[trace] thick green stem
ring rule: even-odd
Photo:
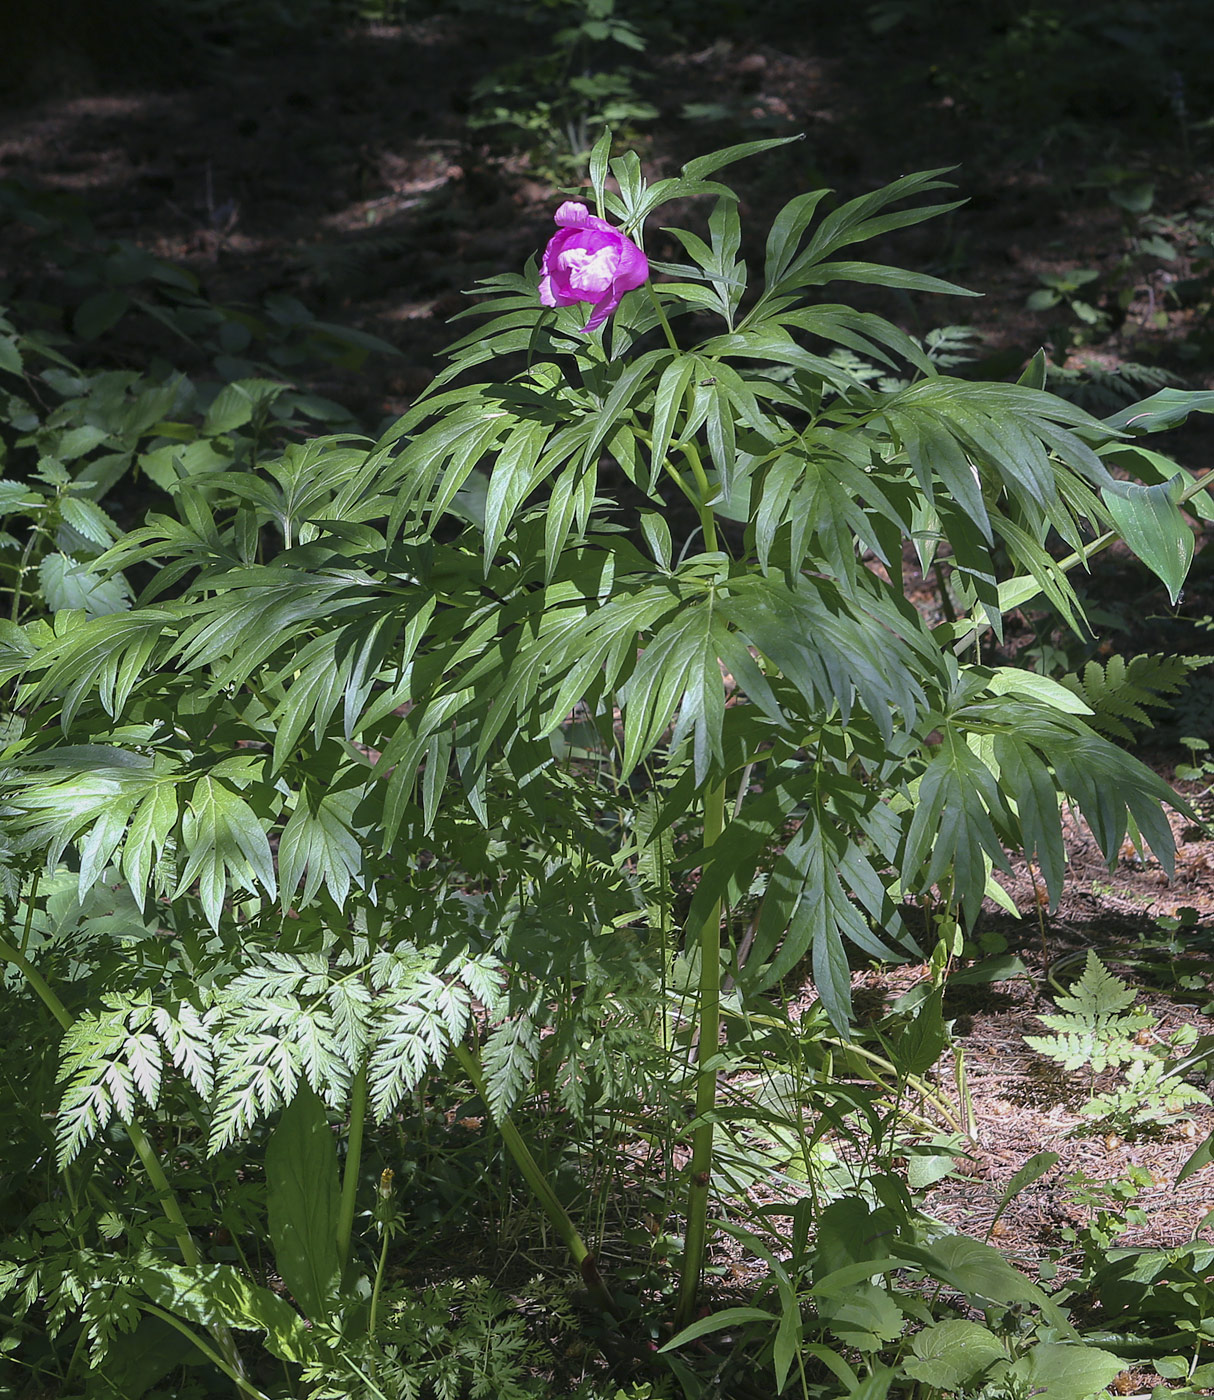
[[[715,1062],[719,1046],[721,973],[721,929],[722,903],[719,899],[707,912],[698,930],[688,930],[696,938],[700,959],[700,979],[698,992],[697,1063],[695,1113],[697,1122],[693,1133],[684,1252],[675,1330],[688,1326],[692,1318],[706,1248],[707,1234],[707,1214],[712,1170],[717,1074]],[[704,844],[708,850],[723,833],[726,795],[724,783],[717,783],[705,793]]]
[[[353,1082],[346,1157],[344,1168],[340,1209],[337,1227],[337,1240],[338,1256],[343,1272],[348,1268],[361,1165],[367,1101],[367,1070],[365,1060],[356,1074]]]
[[[716,552],[718,548],[718,541],[714,514],[710,504],[711,488],[696,445],[691,442],[679,445],[691,469],[700,500],[696,503],[704,539],[705,550],[710,553]]]
[[[599,1274],[596,1261],[511,1119],[507,1115],[494,1116],[495,1124],[510,1155],[534,1194],[539,1204],[567,1248],[590,1294],[603,1309],[618,1318],[622,1314]],[[488,1086],[478,1059],[468,1047],[458,1043],[453,1049],[456,1059],[487,1107],[490,1103]]]
[[[0,939],[0,958],[14,965],[24,976],[31,987],[54,1017],[65,1030],[69,1029],[73,1023],[73,1018],[39,972],[18,949],[4,940]]]
[[[174,1239],[187,1266],[199,1267],[201,1257],[158,1155],[140,1124],[133,1120],[124,1124],[128,1136],[154,1190],[162,1212],[174,1228]],[[40,973],[20,951],[0,938],[0,958],[17,967],[48,1010],[65,1031],[72,1027],[73,1017]],[[226,1325],[214,1322],[211,1331],[224,1357],[223,1369],[245,1390],[260,1395],[243,1380],[243,1365],[232,1333]]]
[[[668,344],[671,349],[678,352],[679,347],[653,284],[650,280],[645,285],[661,324]]]

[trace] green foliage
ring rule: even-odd
[[[1086,1116],[1108,1125],[1126,1129],[1181,1115],[1188,1106],[1210,1103],[1209,1096],[1184,1080],[1175,1068],[1176,1062],[1199,1039],[1193,1027],[1182,1027],[1165,1039],[1154,1034],[1155,1018],[1133,1005],[1134,993],[1125,983],[1110,974],[1093,951],[1089,950],[1083,975],[1074,985],[1073,993],[1057,996],[1059,1012],[1039,1017],[1055,1033],[1050,1036],[1025,1036],[1030,1047],[1071,1071],[1088,1065],[1094,1078],[1101,1070],[1127,1065],[1123,1080],[1091,1095],[1081,1111]]]
[[[1134,1201],[1151,1183],[1150,1173],[1143,1167],[1131,1165],[1121,1177],[1102,1181],[1077,1171],[1066,1182],[1069,1198],[1087,1217],[1080,1225],[1064,1227],[1063,1240],[1078,1250],[1080,1264],[1061,1293],[1076,1311],[1089,1309],[1095,1302],[1115,1329],[1104,1336],[1131,1358],[1145,1360],[1165,1377],[1192,1379],[1195,1385],[1203,1385],[1214,1340],[1211,1305],[1214,1300],[1214,1247],[1197,1239],[1165,1250],[1118,1245],[1117,1241],[1130,1229],[1148,1224],[1147,1212]]]
[[[1088,1065],[1094,1073],[1132,1061],[1136,1057],[1135,1038],[1139,1033],[1147,1033],[1155,1024],[1155,1018],[1133,1006],[1135,998],[1132,989],[1108,972],[1094,952],[1089,949],[1084,971],[1070,993],[1057,996],[1058,1012],[1038,1017],[1055,1033],[1050,1036],[1024,1037],[1031,1048],[1058,1062],[1068,1071]]]
[[[651,186],[606,131],[592,152],[586,197],[638,239],[664,202],[709,196],[708,238],[676,230],[684,255],[587,339],[576,308],[541,309],[535,266],[482,283],[482,320],[425,395],[377,441],[339,434],[282,445],[260,432],[283,395],[262,375],[234,379],[173,437],[163,407],[139,422],[132,459],[166,475],[166,501],[133,529],[106,529],[73,505],[88,568],[116,606],[19,605],[1,640],[15,697],[3,753],[7,993],[32,1036],[35,1084],[15,1131],[34,1170],[6,1198],[3,1285],[14,1312],[63,1342],[58,1380],[103,1368],[148,1317],[183,1328],[210,1364],[257,1398],[241,1349],[277,1358],[302,1394],[533,1394],[536,1360],[500,1296],[476,1284],[409,1291],[388,1253],[420,1232],[383,1173],[405,1157],[400,1117],[480,1123],[533,1195],[598,1311],[658,1333],[649,1303],[623,1304],[601,1272],[617,1141],[625,1132],[654,1151],[663,1214],[682,1215],[681,1237],[664,1231],[678,1284],[650,1246],[626,1264],[692,1324],[713,1192],[785,1170],[806,1184],[795,1269],[777,1263],[763,1219],[742,1240],[772,1271],[762,1310],[778,1384],[819,1363],[853,1395],[884,1396],[909,1327],[939,1322],[923,1298],[871,1282],[899,1271],[961,1293],[995,1325],[1010,1308],[1038,1313],[1040,1332],[989,1357],[992,1383],[1071,1395],[1104,1383],[1109,1356],[1080,1346],[1052,1301],[978,1241],[932,1235],[880,1160],[905,1129],[907,1086],[946,1124],[952,1110],[924,1078],[947,1041],[938,987],[882,1030],[879,1055],[851,1032],[850,959],[921,957],[897,912],[905,899],[935,891],[951,930],[972,919],[1010,848],[1034,858],[1055,901],[1064,875],[1060,803],[1075,806],[1112,862],[1128,829],[1169,862],[1168,786],[1091,726],[1075,694],[1047,679],[980,664],[973,642],[1039,591],[1079,627],[1083,610],[1067,576],[1095,531],[1118,532],[1177,589],[1191,535],[1178,498],[1200,488],[1160,469],[1141,487],[1112,478],[1102,457],[1125,433],[1038,387],[952,378],[946,339],[922,344],[879,316],[819,298],[833,282],[960,295],[937,278],[865,260],[862,244],[955,208],[936,170],[832,207],[822,190],[793,197],[775,219],[753,284],[725,167],[783,143],[763,140],[718,152]],[[906,546],[952,557],[958,616],[934,627],[905,597]],[[1066,1055],[1114,1057],[1127,1003],[1085,981]],[[499,1162],[447,1179],[444,1223],[466,1241],[488,1193],[513,1191]],[[794,1025],[776,988],[805,960],[819,1003]],[[878,1259],[863,1250],[871,1208],[898,1236]],[[934,1124],[910,1157],[948,1157]],[[645,505],[622,528],[619,480]],[[1157,406],[1162,414],[1209,408],[1200,394]],[[232,1244],[199,1240],[219,1214]]]
[[[624,13],[624,5],[615,0],[535,0],[517,7],[517,18],[534,36],[535,42],[522,57],[499,66],[474,86],[472,129],[507,129],[531,151],[533,168],[563,178],[582,167],[596,132],[605,122],[629,132],[657,117],[658,109],[641,95],[639,71],[624,56],[643,53],[650,43],[644,28]],[[501,19],[500,8],[491,7],[495,19]]]
[[[1103,666],[1096,660],[1089,661],[1081,674],[1064,676],[1060,681],[1087,705],[1092,713],[1091,724],[1105,734],[1127,741],[1134,739],[1134,727],[1143,728],[1152,724],[1147,709],[1165,709],[1171,697],[1181,690],[1193,672],[1214,662],[1214,656],[1192,656],[1140,655],[1128,659],[1114,653]]]

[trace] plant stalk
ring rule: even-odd
[[[691,469],[700,498],[696,503],[704,538],[705,550],[710,553],[715,553],[719,547],[715,522],[715,516],[709,501],[711,489],[698,449],[694,443],[679,443],[679,450],[683,452]]]
[[[669,348],[677,353],[679,348],[668,319],[652,282],[648,280],[645,285],[663,329]]]
[[[351,1243],[361,1165],[368,1090],[366,1059],[356,1073],[352,1086],[350,1116],[337,1231],[337,1243],[339,1263],[343,1273],[349,1268]]]
[[[242,1372],[233,1369],[227,1360],[215,1352],[197,1333],[174,1314],[144,1300],[140,1300],[139,1307],[151,1315],[165,1322],[186,1337],[195,1348],[233,1381],[242,1395],[250,1396],[255,1400],[268,1400],[267,1396],[244,1376]]]
[[[589,1293],[603,1310],[618,1318],[623,1315],[601,1277],[594,1257],[527,1146],[517,1128],[508,1115],[494,1116],[495,1124],[507,1149],[549,1220],[567,1248]],[[453,1046],[453,1054],[488,1108],[490,1104],[488,1085],[477,1057],[463,1044]]]
[[[707,1215],[713,1159],[714,1113],[716,1104],[717,1071],[714,1063],[718,1052],[720,1029],[721,957],[721,921],[724,904],[719,898],[706,914],[698,930],[694,931],[700,958],[695,1115],[687,1206],[687,1223],[675,1327],[677,1331],[691,1323],[707,1243]],[[726,795],[724,782],[714,784],[705,795],[704,844],[707,850],[719,840],[723,832]]]

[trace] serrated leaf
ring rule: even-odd
[[[130,608],[131,592],[120,574],[106,578],[95,572],[85,564],[60,553],[50,553],[42,559],[38,573],[41,590],[48,608],[52,610],[79,609],[94,617],[114,614]]]
[[[933,1324],[916,1334],[912,1341],[913,1358],[907,1358],[901,1363],[907,1375],[925,1385],[944,1391],[961,1390],[977,1383],[995,1362],[1008,1359],[1004,1346],[989,1329],[977,1323],[961,1319],[948,1319]]]

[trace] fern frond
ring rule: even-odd
[[[159,1100],[163,1063],[160,1041],[146,1029],[151,1018],[150,996],[146,992],[131,1004],[116,996],[107,997],[104,1011],[81,1014],[64,1035],[58,1081],[66,1085],[58,1113],[58,1158],[61,1168],[69,1165],[115,1116],[126,1123],[132,1121],[141,1101],[154,1110]]]
[[[270,1115],[294,1098],[300,1075],[300,1054],[297,1045],[271,1034],[238,1036],[223,1044],[217,1067],[217,1079],[221,1087],[208,1144],[208,1152],[213,1155],[229,1146],[247,1133],[256,1122]]]
[[[375,1042],[368,1066],[369,1092],[374,1113],[381,1121],[395,1109],[405,1095],[413,1090],[431,1066],[443,1060],[448,1044],[446,1027],[436,1009],[408,1001],[402,1001],[389,1011],[386,997],[377,1006],[381,1017],[376,1028]]]
[[[1106,416],[1165,387],[1186,387],[1185,380],[1161,367],[1128,361],[1108,369],[1089,363],[1074,369],[1050,366],[1047,375],[1047,388],[1054,394],[1075,404],[1098,417]]]
[[[1111,737],[1127,741],[1134,737],[1132,726],[1145,727],[1153,723],[1146,710],[1167,708],[1168,698],[1180,691],[1192,672],[1214,662],[1214,657],[1144,654],[1127,659],[1119,655],[1112,655],[1104,666],[1094,660],[1087,663],[1081,676],[1076,673],[1062,678],[1061,683],[1086,703],[1093,712],[1090,724]]]
[[[540,1040],[539,1028],[532,1015],[524,1013],[494,1029],[486,1040],[482,1053],[482,1065],[488,1084],[490,1109],[496,1119],[507,1115],[519,1100],[532,1079],[539,1058]]]
[[[188,1003],[180,1002],[170,1006],[158,1006],[152,1009],[152,1025],[175,1065],[200,1097],[209,1100],[214,1086],[212,1041],[209,1027],[197,1010]]]
[[[1131,1010],[1135,995],[1132,989],[1108,972],[1094,952],[1089,950],[1083,975],[1075,984],[1071,994],[1061,995],[1055,1000],[1060,1012],[1039,1017],[1055,1034],[1051,1036],[1025,1036],[1025,1041],[1032,1048],[1072,1070],[1089,1064],[1093,1072],[1140,1058],[1141,1052],[1134,1039],[1137,1032],[1154,1026],[1155,1018],[1141,1010]]]

